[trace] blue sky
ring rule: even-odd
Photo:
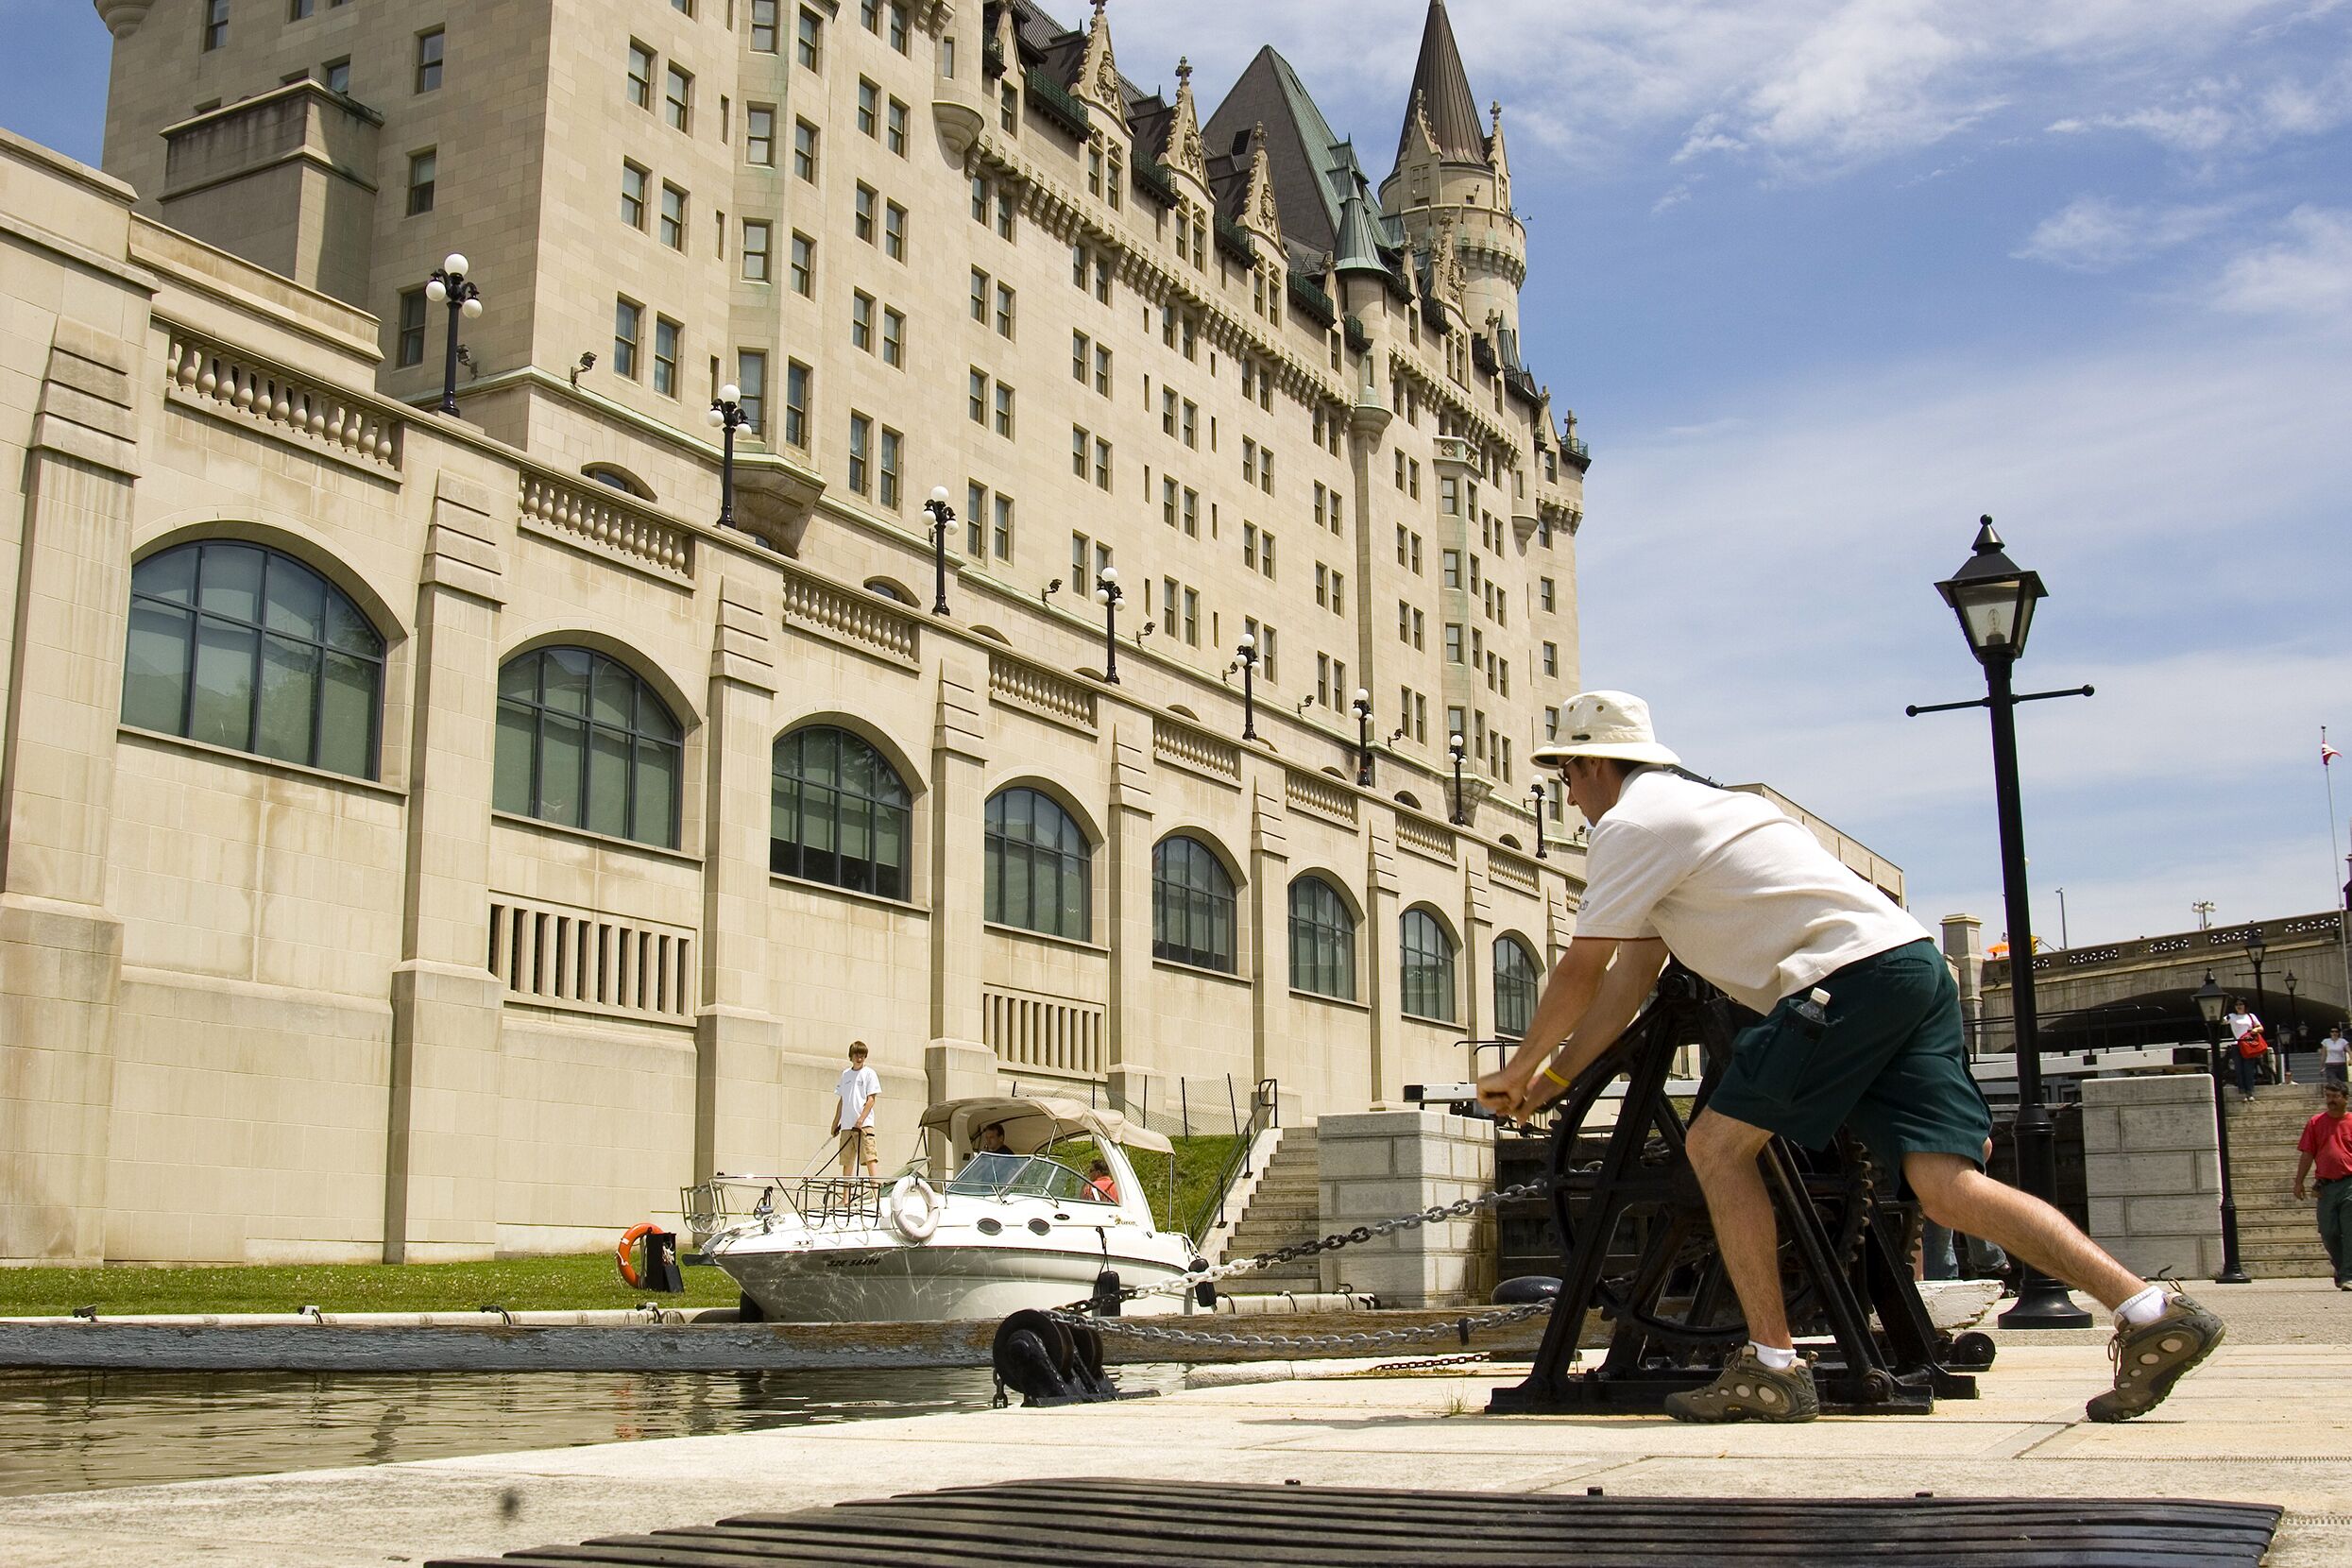
[[[2352,753],[2352,0],[1457,0],[1451,12],[1477,98],[1500,99],[1532,257],[1524,317],[1530,362],[1594,447],[1580,554],[1585,680],[1646,695],[1668,741],[1715,777],[1768,779],[1905,866],[1921,917],[1968,909],[2002,929],[1984,715],[1903,718],[1903,705],[1981,695],[1981,677],[1931,585],[1962,563],[1982,511],[2051,588],[2018,677],[2025,689],[2097,684],[2099,696],[2031,706],[2019,716],[2037,927],[2078,945],[2183,929],[2199,898],[2231,920],[2327,908],[2337,883],[2316,739],[2322,723]],[[1262,43],[1280,48],[1377,174],[1393,148],[1426,0],[1111,0],[1119,63],[1133,79],[1169,86],[1181,53],[1211,104]],[[0,124],[95,162],[109,40],[85,0],[0,0],[16,60]],[[2352,813],[2352,758],[2338,800]]]

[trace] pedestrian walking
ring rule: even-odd
[[[2049,1204],[1985,1174],[1991,1115],[1966,1065],[1962,1018],[1951,968],[1925,929],[1823,848],[1811,831],[1764,799],[1697,781],[1654,736],[1646,703],[1622,692],[1592,691],[1563,707],[1558,738],[1531,753],[1538,765],[1560,767],[1572,803],[1591,825],[1585,897],[1575,936],[1548,980],[1519,1050],[1477,1087],[1489,1109],[1523,1117],[1564,1092],[1628,1027],[1671,955],[1765,1019],[1740,1034],[1727,1070],[1685,1142],[1750,1338],[1713,1385],[1667,1396],[1667,1413],[1683,1421],[1809,1421],[1818,1414],[1817,1389],[1789,1334],[1774,1210],[1757,1160],[1774,1134],[1818,1150],[1848,1124],[1881,1162],[1899,1168],[1928,1217],[1960,1233],[1987,1238],[2113,1309],[2113,1388],[2088,1402],[2090,1420],[2121,1422],[2152,1408],[2224,1338],[2223,1322],[2167,1282],[2148,1283],[2122,1266]]]
[[[845,1178],[853,1176],[861,1161],[869,1179],[878,1179],[878,1145],[872,1117],[880,1095],[879,1076],[867,1065],[869,1049],[862,1040],[852,1042],[847,1053],[848,1065],[838,1080],[832,1130],[840,1138],[841,1175]]]
[[[2224,1022],[2231,1031],[2237,1081],[2241,1099],[2251,1099],[2258,1080],[2262,1076],[2262,1059],[2270,1050],[2260,1019],[2248,1010],[2242,997],[2233,997]]]
[[[2299,1156],[2292,1190],[2298,1202],[2306,1198],[2306,1178],[2316,1175],[2316,1219],[2337,1288],[2352,1291],[2352,1115],[2347,1115],[2347,1087],[2339,1082],[2326,1086],[2323,1110],[2307,1123],[2298,1142]]]
[[[2346,1040],[2343,1025],[2330,1025],[2329,1032],[2322,1044],[2324,1082],[2338,1085],[2347,1085],[2348,1074],[2352,1074],[2352,1040]]]

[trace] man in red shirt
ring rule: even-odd
[[[2292,1191],[2299,1202],[2306,1197],[2306,1179],[2316,1171],[2318,1224],[2338,1289],[2352,1290],[2352,1115],[2347,1115],[2347,1090],[2342,1083],[2327,1084],[2322,1112],[2309,1120],[2297,1145],[2300,1152]]]

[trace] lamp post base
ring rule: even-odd
[[[2094,1317],[2074,1303],[2065,1285],[2029,1267],[2020,1279],[2018,1304],[1998,1319],[1999,1327],[2013,1329],[2077,1329],[2093,1326]]]
[[[2226,1269],[2215,1276],[2213,1283],[2219,1285],[2244,1285],[2252,1283],[2251,1278],[2240,1269]]]

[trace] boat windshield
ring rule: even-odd
[[[997,1152],[976,1152],[946,1185],[949,1195],[990,1197],[1040,1197],[1061,1202],[1108,1202],[1075,1170],[1048,1158]]]

